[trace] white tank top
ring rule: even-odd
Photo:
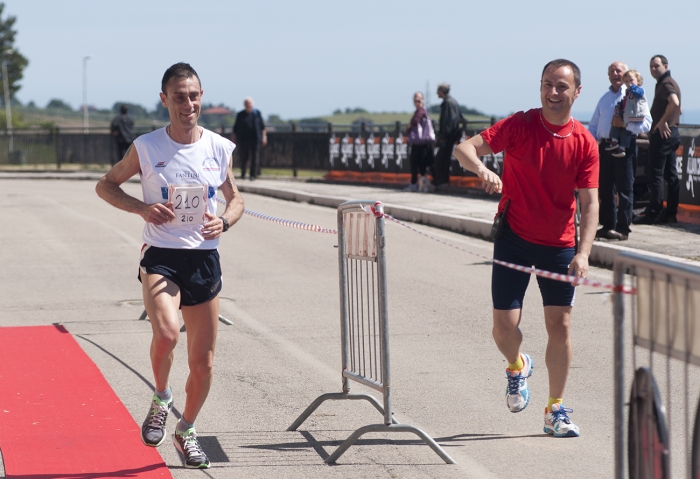
[[[230,162],[231,155],[235,147],[232,142],[213,132],[202,128],[202,136],[197,142],[190,144],[181,144],[171,140],[164,127],[139,137],[133,142],[139,156],[141,183],[144,202],[148,204],[172,202],[176,218],[171,222],[159,226],[146,222],[143,232],[143,241],[147,244],[164,248],[191,249],[217,249],[220,240],[204,240],[201,234],[201,226],[204,222],[202,212],[207,211],[216,216],[217,204],[215,197],[217,190],[225,181]]]

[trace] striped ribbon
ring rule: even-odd
[[[245,208],[244,213],[253,217],[281,225],[303,230],[321,233],[337,234],[337,230],[325,228],[317,225],[308,224],[284,219],[256,212]],[[226,204],[225,200],[219,197],[216,197],[216,201],[222,204]]]
[[[574,276],[543,270],[533,267],[528,267],[506,262],[473,252],[442,240],[419,230],[385,213],[380,213],[372,206],[363,206],[363,210],[377,217],[382,216],[391,221],[423,236],[447,246],[480,258],[515,270],[558,281],[569,283],[575,286],[580,285],[633,295],[637,294],[636,288],[623,285],[616,285]],[[302,230],[322,233],[337,234],[337,230],[300,222],[283,219],[245,209],[244,213],[259,219]],[[225,205],[225,200],[216,196],[216,201]]]

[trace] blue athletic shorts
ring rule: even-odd
[[[144,245],[141,254],[140,268],[138,278],[141,282],[140,274],[142,271],[148,274],[159,274],[176,284],[180,290],[181,306],[192,306],[206,302],[215,297],[222,290],[222,276],[218,251],[214,249],[209,250],[193,249],[170,249]]]
[[[529,242],[519,237],[506,225],[502,236],[494,242],[494,259],[515,264],[563,274],[567,274],[569,266],[575,255],[575,247],[569,247],[565,248],[541,245]],[[501,310],[521,309],[531,273],[522,272],[494,263],[492,271],[492,297],[494,309]],[[575,287],[568,283],[536,276],[542,297],[544,306],[572,306],[574,302]]]

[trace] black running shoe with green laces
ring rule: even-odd
[[[173,435],[173,442],[177,450],[181,453],[185,460],[185,468],[194,468],[205,469],[210,467],[210,461],[199,445],[194,427],[192,427],[183,433],[180,433],[177,429]]]
[[[141,438],[144,444],[148,446],[157,447],[163,443],[166,437],[166,429],[165,427],[168,414],[172,408],[172,398],[168,401],[163,401],[154,394],[148,414],[142,425],[141,432]]]

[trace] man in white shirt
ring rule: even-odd
[[[623,98],[627,90],[623,82],[623,75],[628,69],[627,65],[619,61],[615,61],[608,68],[608,75],[611,86],[599,101],[589,124],[589,130],[598,141],[600,157],[600,177],[599,184],[600,206],[599,218],[602,228],[598,230],[596,237],[619,241],[628,239],[633,213],[633,189],[637,151],[635,139],[631,143],[624,158],[615,158],[606,148],[610,142],[610,126],[625,127],[623,120],[615,116],[615,107]],[[651,124],[651,116],[638,123],[629,123],[626,128],[635,135],[649,131]],[[618,199],[616,205],[615,193]]]
[[[218,325],[219,295],[223,283],[217,246],[221,235],[243,215],[244,204],[236,186],[231,169],[234,143],[198,126],[203,91],[197,73],[187,63],[178,63],[166,70],[161,83],[160,101],[168,110],[171,122],[168,126],[137,138],[120,161],[98,183],[96,189],[99,196],[115,207],[141,216],[145,222],[139,274],[145,306],[153,331],[150,353],[155,382],[155,390],[149,411],[141,430],[142,441],[148,446],[158,447],[166,438],[165,423],[174,401],[169,376],[179,335],[178,309],[181,309],[187,332],[187,349],[190,372],[187,380],[185,406],[173,437],[174,445],[183,456],[187,468],[209,468],[210,462],[197,441],[194,422],[208,395],[213,380],[213,358]],[[119,186],[137,173],[141,176],[143,201],[129,195]],[[226,209],[220,217],[216,216],[216,191],[220,187],[226,201]]]

